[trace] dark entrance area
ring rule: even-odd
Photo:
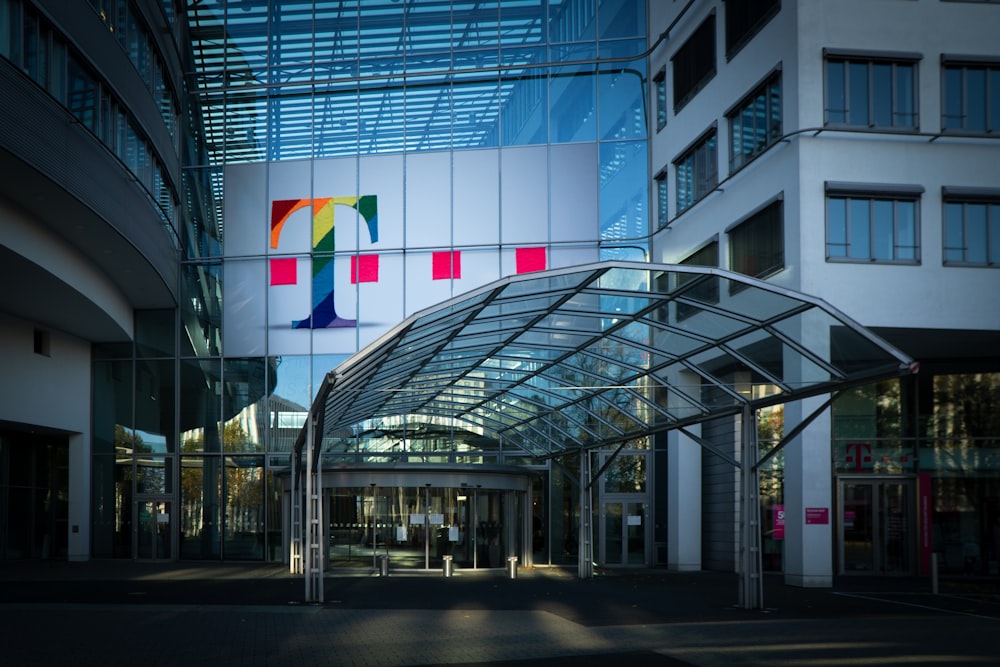
[[[68,538],[68,440],[64,437],[21,431],[1,430],[0,435],[0,560],[63,559],[67,558]]]

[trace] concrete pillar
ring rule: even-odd
[[[833,582],[833,565],[834,495],[832,487],[830,413],[828,408],[821,414],[794,440],[784,448],[784,493],[785,527],[784,571],[786,584],[804,587],[831,587]],[[785,428],[786,432],[823,404],[827,397],[821,396],[786,404],[784,410]]]
[[[701,534],[702,523],[701,502],[701,471],[702,451],[700,445],[676,430],[668,432],[667,459],[668,478],[667,489],[667,543],[668,569],[675,571],[696,571],[702,569]],[[700,424],[688,428],[693,433],[700,436]]]

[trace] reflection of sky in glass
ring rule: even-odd
[[[276,382],[273,394],[304,407],[308,407],[311,403],[312,393],[310,375],[310,356],[285,356],[278,358],[276,366]]]
[[[136,446],[137,451],[142,451],[163,453],[167,452],[167,444],[165,435],[156,433],[152,433],[140,430],[135,430]]]

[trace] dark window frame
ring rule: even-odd
[[[715,14],[714,9],[709,15],[695,30],[671,58],[673,73],[673,101],[675,114],[681,109],[712,80],[717,72],[716,57],[716,41]]]
[[[985,135],[1000,133],[1000,58],[979,58],[943,55],[941,61],[941,132],[950,134]],[[982,88],[979,92],[980,101],[974,105],[970,99],[971,76],[978,71],[982,74]],[[974,110],[981,119],[983,125],[977,128],[975,121],[970,121],[970,115]],[[953,91],[952,87],[957,84],[959,91]],[[954,92],[958,92],[958,100],[954,99]]]
[[[1000,190],[985,190],[962,188],[944,188],[942,192],[942,266],[992,268],[1000,267]],[[972,226],[977,222],[969,218],[970,207],[982,208],[980,238],[971,238],[976,231]],[[948,246],[956,237],[956,232],[953,228],[956,213],[961,214],[960,245]],[[983,259],[971,258],[970,248],[975,247],[982,249]],[[959,252],[962,257],[955,259],[949,257]]]
[[[731,270],[754,278],[765,279],[783,271],[785,267],[784,212],[782,193],[765,203],[755,211],[727,229],[729,264]],[[753,233],[753,247],[741,248],[740,244],[750,240]],[[730,291],[737,291],[740,287],[734,283]],[[764,261],[758,261],[764,256]]]
[[[748,164],[778,141],[783,133],[783,95],[781,65],[767,75],[763,81],[726,113],[729,129],[729,159],[730,173],[734,173]],[[752,113],[763,97],[764,117],[762,129],[754,122],[753,143],[750,150],[737,152],[736,148],[738,144],[745,144],[745,135],[737,139],[736,134],[737,127],[745,129],[746,125],[740,122],[743,117],[748,111]],[[776,114],[778,123],[773,122]],[[777,107],[775,111],[775,97]]]
[[[654,177],[654,181],[657,211],[657,229],[664,229],[669,221],[668,196],[668,173],[665,166]]]
[[[824,49],[824,127],[862,128],[876,131],[907,132],[919,132],[919,70],[920,54],[906,53],[885,53],[861,51],[843,51]],[[887,66],[889,87],[879,84]],[[903,103],[902,96],[908,92],[908,105]],[[902,77],[905,71],[909,72],[908,81]],[[887,101],[883,95],[886,89],[890,95]],[[888,115],[888,122],[884,122],[880,117]],[[908,91],[902,90],[906,86],[910,87]],[[860,99],[852,100],[856,94]]]
[[[667,114],[666,68],[662,67],[653,79],[654,87],[656,130],[657,132],[661,131],[667,124]]]
[[[923,191],[923,187],[889,184],[852,184],[827,182],[826,186],[825,209],[825,258],[828,263],[867,263],[909,265],[919,265],[921,261],[921,243],[920,207]],[[891,239],[889,256],[880,255],[879,251],[881,235],[877,215],[879,207],[884,214],[887,203],[891,208],[892,224],[889,230]],[[837,206],[843,209],[842,220],[833,220],[833,202],[843,202]],[[905,213],[904,204],[908,204],[913,217],[908,221],[902,217]],[[863,254],[852,254],[852,248],[860,241],[864,241],[856,247],[864,249]],[[854,217],[860,213],[865,216],[855,224]],[[903,224],[909,222],[909,230],[904,229]],[[905,243],[906,237],[908,233],[911,243]],[[833,228],[835,224],[842,228],[838,231]],[[852,226],[858,226],[857,230],[852,233]]]
[[[675,176],[675,200],[676,214],[678,215],[691,208],[716,188],[719,182],[717,127],[714,122],[709,129],[703,133],[673,161]],[[688,187],[682,184],[682,180],[689,180]],[[702,177],[698,177],[699,172],[703,172]]]
[[[731,60],[781,11],[781,0],[725,0],[725,53],[727,61]]]

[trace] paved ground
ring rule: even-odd
[[[381,578],[365,572],[330,574],[327,578],[323,604],[303,604],[304,582],[278,566],[152,564],[98,560],[90,563],[0,564],[0,659],[4,665],[155,666],[411,665],[480,665],[518,667],[602,666],[615,664],[706,667],[751,665],[821,667],[837,665],[1000,665],[1000,599],[984,581],[956,580],[942,583],[940,595],[930,595],[928,580],[858,578],[838,580],[833,589],[803,589],[785,586],[780,576],[766,577],[763,610],[737,608],[736,576],[716,573],[670,573],[658,570],[602,574],[583,582],[562,569],[521,570],[513,580],[496,573],[459,572],[447,579],[436,573],[398,573]]]

